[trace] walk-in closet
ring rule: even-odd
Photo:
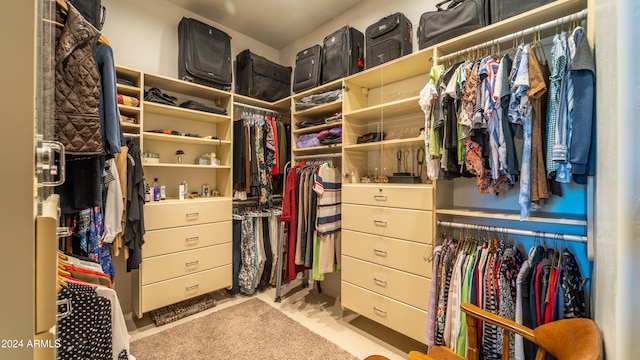
[[[634,63],[640,56],[640,40],[635,29],[640,6],[635,0],[537,0],[526,4],[506,0],[269,2],[182,0],[27,0],[0,4],[0,37],[6,51],[0,73],[6,133],[1,152],[5,249],[0,256],[6,289],[1,297],[0,359],[292,359],[535,359],[540,350],[557,359],[593,328],[592,359],[635,359],[634,343],[640,330],[635,308],[640,206],[639,163],[634,156],[640,79]],[[556,336],[552,345],[535,332],[580,319],[582,330]]]

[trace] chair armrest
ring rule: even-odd
[[[503,328],[513,333],[517,334],[530,341],[534,342],[535,337],[533,330],[527,327],[508,319],[486,311],[470,303],[461,303],[461,308],[467,315],[483,321]]]

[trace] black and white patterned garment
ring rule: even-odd
[[[90,359],[95,360],[109,360],[113,359],[112,346],[111,305],[109,300],[97,294],[91,286],[69,283],[67,287],[63,287],[58,296],[58,300],[70,299],[72,312],[69,316],[59,320],[57,326],[57,332],[61,345],[58,351],[58,359],[63,360],[69,359],[78,360]]]
[[[520,250],[514,246],[506,248],[503,254],[501,264],[499,275],[499,291],[500,297],[498,315],[506,318],[515,322],[515,317],[517,276],[524,260],[524,256]],[[509,348],[511,360],[515,357],[515,334],[510,333],[510,343]],[[504,330],[498,327],[498,337],[503,340],[503,334]]]
[[[564,269],[562,279],[562,288],[564,295],[564,318],[575,318],[588,317],[587,310],[585,303],[585,291],[582,277],[579,266],[574,255],[569,250],[565,249],[562,256]]]
[[[257,271],[257,267],[258,265],[256,261],[257,257],[256,253],[257,249],[254,232],[253,219],[248,217],[242,220],[241,245],[242,263],[239,275],[239,284],[241,292],[247,295],[252,295],[255,291],[255,287]]]

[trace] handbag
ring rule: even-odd
[[[422,14],[420,18],[417,34],[418,36],[419,48],[422,49],[452,38],[472,31],[488,25],[489,21],[488,0],[446,0],[436,4],[437,11],[429,11]],[[446,9],[442,7],[445,4],[451,2]]]

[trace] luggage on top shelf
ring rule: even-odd
[[[183,17],[179,24],[178,30],[179,34],[178,77],[183,80],[230,91],[232,82],[232,71],[230,38],[227,33],[194,19]]]
[[[547,4],[552,2],[555,0],[486,0],[489,1],[490,19],[486,19],[493,23],[497,22]]]
[[[322,46],[318,45],[313,46],[301,51],[296,56],[293,83],[293,91],[297,93],[320,85],[322,81],[322,65],[324,50]]]
[[[366,28],[366,69],[370,68],[411,53],[412,51],[412,24],[404,14],[400,13],[396,13],[385,17]]]
[[[488,0],[444,0],[436,5],[437,11],[427,11],[421,15],[417,32],[419,49],[423,49],[454,37],[476,30],[489,24],[489,13]],[[522,2],[519,0],[503,0],[506,2]],[[441,7],[447,3],[451,3],[445,8]]]
[[[97,29],[102,30],[105,21],[106,15],[106,8],[101,4],[101,0],[70,0],[70,2],[81,14],[81,15]]]
[[[324,55],[324,59],[322,63],[322,83],[324,84],[356,73],[364,69],[364,34],[351,26],[347,25],[325,37],[323,41]]]
[[[250,97],[270,102],[276,101],[291,95],[291,75],[292,71],[291,67],[285,67],[253,53],[248,48],[236,55],[236,93]]]

